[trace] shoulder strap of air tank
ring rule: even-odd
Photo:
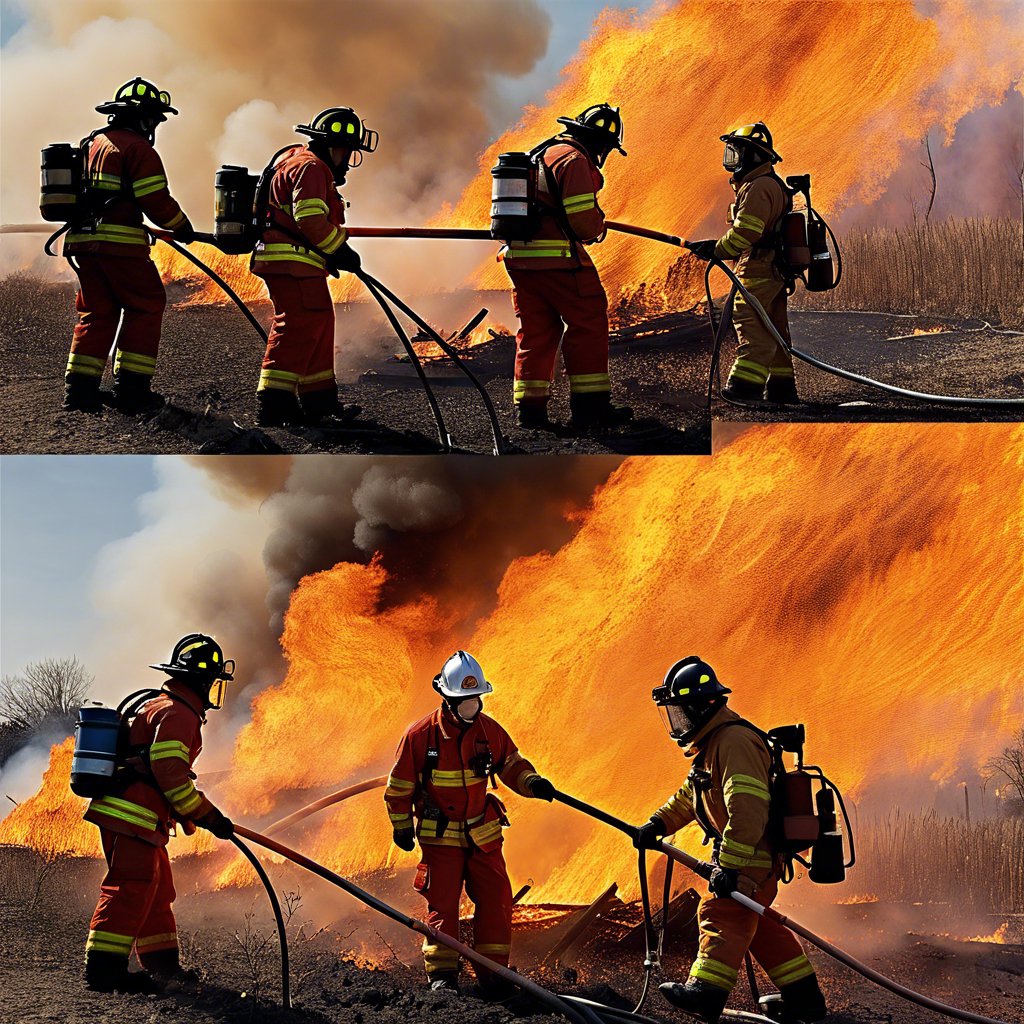
[[[577,248],[581,241],[572,228],[567,214],[564,207],[562,193],[555,174],[543,159],[544,152],[553,145],[563,143],[583,153],[578,147],[557,137],[553,137],[530,152],[531,159],[535,160],[539,170],[544,175],[548,192],[552,199],[552,213],[569,242],[575,264],[577,268],[582,265]]]

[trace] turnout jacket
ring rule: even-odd
[[[132,748],[143,747],[136,778],[117,794],[93,798],[84,816],[86,820],[114,832],[135,836],[157,846],[166,846],[172,820],[185,822],[187,832],[191,822],[204,816],[214,809],[213,804],[193,784],[192,766],[202,750],[201,727],[204,721],[202,701],[188,686],[170,680],[164,688],[167,692],[147,702],[134,719],[130,730],[129,741]]]
[[[535,238],[528,241],[510,241],[503,258],[507,268],[519,270],[573,269],[594,266],[592,259],[580,243],[598,240],[605,233],[605,217],[597,201],[597,194],[604,185],[603,176],[584,149],[572,141],[560,141],[545,149],[538,161],[538,198],[543,210]],[[544,167],[549,168],[558,194],[552,194]],[[566,219],[572,236],[564,228]]]
[[[780,219],[791,207],[791,199],[772,170],[772,165],[767,163],[753,170],[740,181],[730,179],[736,197],[728,212],[729,229],[716,243],[715,256],[723,260],[735,260],[737,276],[750,280],[771,278],[776,252],[774,241],[769,242]],[[759,245],[764,238],[767,244]]]
[[[683,753],[694,759],[703,754],[703,768],[711,774],[703,796],[704,814],[722,838],[715,845],[715,860],[721,867],[735,869],[759,886],[773,873],[774,857],[767,831],[770,804],[769,781],[770,755],[765,744],[755,732],[743,726],[721,727],[727,723],[739,721],[741,716],[723,706],[697,734]],[[667,834],[672,834],[697,819],[693,781],[689,777],[683,785],[654,815],[664,823]]]
[[[445,705],[411,726],[400,741],[384,797],[393,829],[414,828],[421,845],[475,847],[486,852],[502,844],[502,827],[508,824],[503,805],[488,789],[488,780],[493,774],[520,795],[531,797],[530,782],[539,776],[532,764],[522,756],[503,726],[481,712],[470,725],[460,724]],[[437,751],[432,770],[428,750]]]
[[[255,247],[251,263],[252,272],[259,275],[284,274],[299,277],[327,276],[328,270],[325,260],[315,252],[305,247],[292,236],[299,233],[324,253],[333,254],[347,239],[344,203],[337,191],[332,172],[328,165],[305,146],[299,145],[283,157],[276,166],[271,180],[269,199],[274,219],[284,223],[293,235],[271,229]]]
[[[90,143],[85,163],[85,177],[88,184],[90,201],[95,210],[112,200],[103,210],[94,231],[85,230],[82,224],[73,224],[64,247],[64,254],[89,253],[150,258],[150,244],[143,226],[143,214],[161,228],[175,232],[189,222],[177,201],[171,195],[162,161],[152,144],[142,136],[126,128],[112,128],[96,134]]]

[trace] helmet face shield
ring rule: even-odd
[[[740,168],[742,161],[742,154],[740,148],[730,141],[725,142],[722,164],[724,169],[730,172],[734,172]]]
[[[217,678],[210,685],[206,699],[206,704],[209,709],[222,709],[226,692],[227,683],[227,679]]]
[[[677,704],[658,705],[658,711],[664,726],[671,737],[676,740],[684,740],[695,731],[699,726],[692,721],[685,708]]]

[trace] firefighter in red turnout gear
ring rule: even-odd
[[[427,923],[458,939],[460,902],[463,886],[475,906],[473,946],[478,952],[503,965],[508,965],[511,940],[512,890],[502,852],[502,830],[508,823],[503,805],[487,787],[496,777],[521,796],[552,800],[554,789],[519,752],[506,731],[494,720],[482,713],[482,697],[493,690],[475,657],[459,650],[447,662],[432,683],[443,699],[439,709],[410,727],[402,738],[385,794],[396,846],[411,852],[418,838],[422,854],[413,885],[428,902]],[[423,947],[425,969],[432,989],[458,991],[459,956],[448,947],[425,940]],[[484,997],[503,998],[508,994],[503,980],[477,967],[477,974]]]
[[[361,164],[362,154],[376,149],[377,133],[367,129],[350,108],[338,107],[322,111],[307,125],[296,125],[296,131],[310,137],[309,144],[292,146],[275,165],[269,195],[271,227],[255,247],[250,269],[266,282],[275,313],[257,388],[257,422],[265,427],[303,422],[336,426],[358,414],[358,407],[340,405],[334,367],[334,304],[326,279],[331,271],[356,272],[360,266],[359,255],[348,245],[345,223],[345,205],[336,188],[345,182],[349,168]]]
[[[192,766],[202,749],[201,729],[208,709],[221,707],[225,681],[232,679],[234,662],[225,662],[220,646],[209,636],[193,632],[177,642],[169,663],[150,666],[169,675],[161,691],[142,703],[129,728],[129,762],[116,774],[114,792],[92,799],[84,818],[99,826],[107,871],[90,925],[85,954],[86,985],[98,991],[156,991],[156,982],[184,975],[179,962],[177,933],[172,909],[175,893],[166,847],[170,830],[177,822],[188,835],[199,826],[226,840],[234,833],[231,821],[194,786]],[[129,959],[133,946],[144,971],[129,974]]]
[[[109,117],[108,127],[93,134],[84,146],[85,211],[71,223],[64,250],[81,283],[76,302],[79,321],[75,328],[65,375],[65,409],[100,410],[100,381],[116,337],[117,346],[113,364],[115,404],[124,411],[134,413],[161,405],[163,401],[150,390],[155,372],[166,296],[160,276],[150,256],[150,243],[143,225],[143,214],[185,244],[195,239],[191,223],[170,193],[162,162],[153,145],[156,126],[178,111],[170,104],[170,95],[139,77],[119,88],[114,99],[95,108]]]
[[[596,198],[604,183],[600,169],[613,148],[622,154],[622,123],[618,109],[602,104],[588,108],[576,118],[558,118],[566,130],[537,149],[537,192],[542,211],[536,236],[527,241],[510,241],[502,259],[513,284],[513,304],[521,325],[517,334],[513,397],[519,426],[534,429],[551,429],[547,411],[559,345],[569,381],[572,427],[584,430],[618,425],[631,419],[632,411],[612,405],[608,367],[608,304],[602,282],[585,245],[603,240],[606,220]]]

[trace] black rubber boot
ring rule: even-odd
[[[576,431],[607,429],[621,426],[633,419],[633,411],[630,407],[612,405],[610,392],[570,394],[571,427]]]
[[[723,989],[708,984],[698,979],[690,978],[685,985],[678,983],[664,983],[659,986],[659,990],[664,998],[674,1006],[710,1024],[717,1024],[724,1009],[730,993]]]
[[[256,421],[258,426],[265,427],[287,426],[304,422],[303,412],[294,393],[275,388],[267,388],[257,391],[256,397],[257,404]]]
[[[134,415],[159,410],[165,403],[164,398],[152,390],[152,376],[122,369],[115,377],[114,386],[115,407],[121,412],[130,415]]]
[[[451,972],[446,971],[434,973],[428,976],[431,991],[440,992],[449,992],[458,995],[460,992],[458,976],[458,972]]]
[[[100,392],[100,378],[87,376],[77,373],[72,373],[65,376],[65,390],[63,404],[65,410],[81,411],[89,413],[95,413],[100,411],[102,407]]]
[[[816,976],[812,974],[788,985],[780,987],[782,1010],[779,1020],[784,1024],[812,1024],[825,1018],[828,1014],[827,1005]]]
[[[342,404],[335,389],[323,389],[302,394],[299,399],[305,423],[312,426],[341,427],[356,419],[361,411],[361,406],[350,404]]]
[[[196,971],[183,968],[180,963],[179,950],[175,948],[150,952],[139,956],[141,966],[155,979],[162,984],[172,984],[182,986],[199,984],[200,976]]]
[[[92,950],[86,952],[85,973],[86,986],[92,991],[152,994],[161,991],[159,983],[145,971],[132,973],[128,969],[128,958],[117,954]]]
[[[726,386],[722,389],[721,397],[728,401],[759,403],[764,400],[764,388],[758,384],[738,378],[730,378]]]
[[[763,395],[764,401],[788,405],[796,405],[801,401],[797,392],[794,378],[790,376],[778,377],[770,376],[765,386]]]
[[[519,991],[516,985],[500,976],[483,972],[477,967],[480,997],[484,1002],[499,1003],[506,1003],[516,997]]]
[[[554,430],[556,425],[548,418],[548,399],[525,399],[515,404],[517,426],[522,429],[537,430]]]

